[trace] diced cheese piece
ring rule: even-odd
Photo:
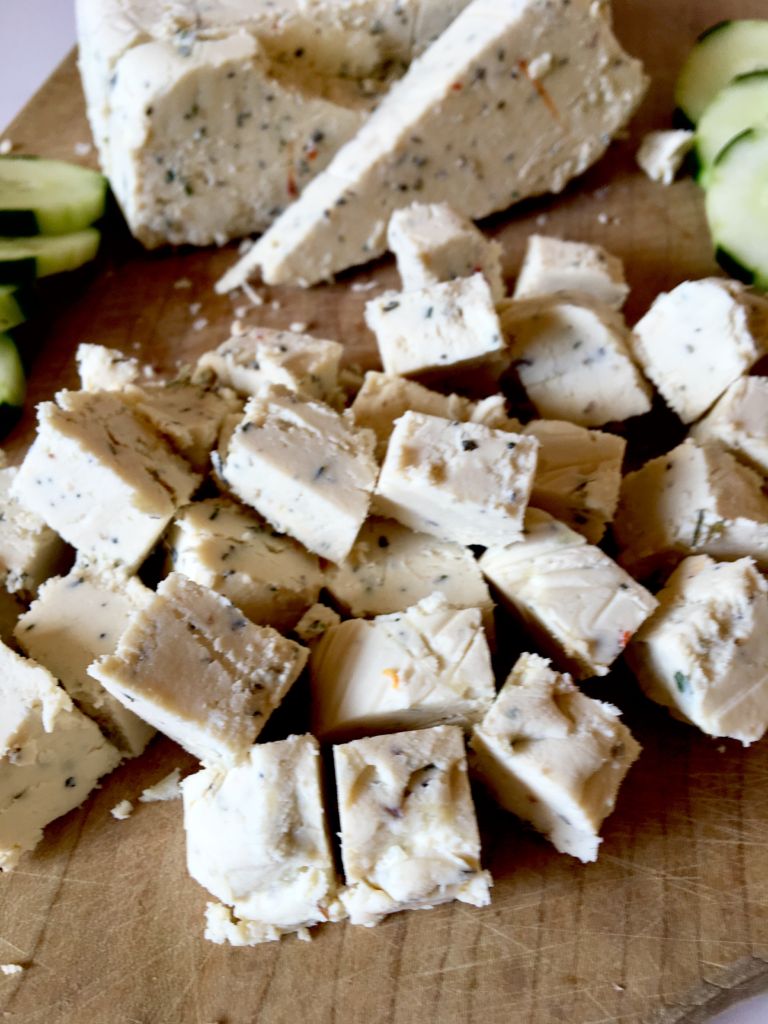
[[[180,769],[177,767],[154,784],[144,789],[139,797],[139,801],[144,803],[165,802],[181,798],[182,794],[181,788]]]
[[[768,475],[768,376],[749,376],[740,378],[730,385],[708,414],[691,429],[691,437],[700,442],[718,442],[727,448],[737,457],[749,463],[751,467],[764,475]]]
[[[596,860],[601,839],[598,833],[605,818],[613,811],[619,787],[628,770],[640,753],[640,748],[612,705],[582,695],[567,674],[561,675],[551,669],[547,660],[525,653],[520,656],[489,712],[473,732],[471,763],[500,804],[544,834],[558,850],[586,862]]]
[[[480,608],[486,635],[494,636],[494,606],[483,576],[471,551],[459,544],[440,540],[428,534],[414,532],[393,520],[372,517],[367,520],[347,558],[341,564],[329,566],[325,573],[325,585],[334,600],[352,617],[361,618],[402,611],[433,593],[441,593],[449,604],[457,608]]]
[[[407,411],[395,424],[376,490],[375,508],[377,512],[395,519],[409,527],[445,540],[468,545],[503,545],[519,539],[536,466],[538,441],[534,438],[491,429],[480,424],[464,423]]]
[[[114,390],[119,391],[128,384],[137,382],[142,376],[141,365],[137,359],[126,355],[119,350],[96,344],[80,343],[76,351],[76,360],[78,373],[82,389],[88,391]]]
[[[217,348],[202,355],[197,364],[199,371],[213,371],[219,383],[232,388],[243,396],[255,396],[264,384],[279,384],[305,397],[325,401],[333,399],[337,390],[339,367],[343,347],[340,343],[290,331],[277,330],[260,326],[248,329],[245,333],[231,337]]]
[[[466,218],[446,204],[430,204],[414,203],[393,213],[387,229],[387,245],[395,256],[404,291],[416,290],[436,283],[470,276],[478,272],[482,273],[488,282],[495,302],[501,301],[505,294],[501,263],[502,248],[499,243],[488,239]]]
[[[123,754],[135,756],[142,752],[155,731],[105,690],[86,670],[96,657],[113,653],[133,614],[147,603],[153,594],[136,578],[120,579],[76,565],[67,576],[50,579],[42,587],[28,611],[20,618],[15,631],[16,640],[23,650],[53,674],[82,711],[95,721],[110,740]]]
[[[325,404],[303,400],[288,390],[275,386],[248,401],[244,417],[220,447],[218,455],[219,473],[226,486],[245,503],[252,506],[279,531],[290,534],[312,551],[335,562],[345,559],[367,514],[378,470],[373,454],[376,439],[370,431],[357,428]]]
[[[224,939],[235,945],[255,945],[342,916],[337,897],[338,888],[322,796],[319,746],[313,736],[305,735],[251,747],[243,764],[226,770],[219,767],[209,768],[187,777],[182,784],[187,850],[187,867],[192,877],[231,909],[230,926],[223,937],[210,927],[205,936],[215,942]]]
[[[636,157],[638,165],[649,178],[666,186],[671,184],[680,169],[687,154],[694,147],[695,133],[687,129],[669,130],[653,131],[645,135],[637,152]]]
[[[658,596],[660,606],[636,636],[626,655],[646,695],[712,736],[736,738],[746,745],[761,738],[768,727],[768,585],[751,558],[719,563],[704,555],[684,558]]]
[[[373,926],[387,914],[406,909],[427,909],[455,899],[480,907],[489,903],[490,875],[480,867],[480,841],[468,780],[463,735],[457,726],[440,726],[430,729],[362,739],[333,748],[341,829],[342,858],[347,887],[340,895],[352,924]]]
[[[269,628],[253,625],[228,600],[175,572],[162,581],[152,601],[134,615],[114,654],[95,661],[88,670],[108,691],[151,725],[168,735],[204,763],[228,766],[243,761],[265,724],[303,668],[307,655],[306,649]]]
[[[700,417],[734,380],[749,370],[765,350],[768,339],[768,300],[751,295],[740,282],[716,278],[707,278],[683,283],[656,298],[648,311],[634,327],[632,343],[635,356],[666,402],[685,424]]]
[[[116,820],[121,821],[126,820],[133,814],[134,806],[129,800],[125,799],[120,801],[110,809],[110,813]]]
[[[38,406],[38,433],[18,472],[12,488],[13,495],[86,556],[105,565],[120,566],[129,572],[136,568],[160,536],[178,506],[188,501],[200,481],[184,460],[171,451],[164,441],[113,392],[61,392],[55,402],[45,402]]]
[[[456,724],[468,729],[482,718],[496,695],[489,648],[482,627],[479,608],[452,608],[441,594],[434,594],[404,611],[369,619],[350,619],[326,630],[312,651],[310,661],[313,733],[322,740],[340,740],[398,730],[424,728],[440,724]]]
[[[301,640],[310,645],[316,643],[330,628],[338,625],[341,621],[340,616],[332,609],[320,603],[316,603],[310,607],[294,628],[295,635]]]
[[[753,556],[761,568],[768,569],[768,500],[762,492],[762,480],[757,474],[737,462],[731,455],[712,444],[699,445],[689,439],[667,454],[649,461],[639,470],[625,476],[613,528],[614,534],[621,550],[620,561],[635,577],[644,578],[657,571],[668,571],[687,555],[701,552],[725,560]]]
[[[534,234],[528,237],[524,258],[515,286],[514,298],[519,299],[559,293],[587,295],[614,309],[621,308],[629,292],[621,260],[599,245],[565,240],[555,237]]]
[[[633,361],[629,347],[630,335],[619,313],[584,298],[575,300],[566,297],[544,296],[539,298],[511,301],[504,304],[500,314],[503,329],[507,333],[511,357],[521,383],[540,415],[545,418],[567,420],[587,427],[598,426],[649,412],[651,405],[651,390]]]
[[[539,441],[538,461],[530,501],[533,506],[545,510],[584,536],[590,543],[597,544],[605,532],[606,523],[611,521],[617,506],[622,478],[621,471],[626,444],[624,439],[602,431],[590,430],[568,422],[551,420],[533,420],[521,430]]]
[[[290,629],[317,598],[324,580],[317,559],[291,538],[277,533],[262,520],[246,508],[224,498],[213,498],[186,506],[178,515],[167,535],[170,565],[177,571],[226,597],[254,622],[280,629]]]
[[[66,549],[59,535],[44,522],[42,518],[10,493],[18,472],[16,467],[0,467],[0,584],[6,591],[28,596],[34,594],[44,580],[61,568],[66,558]]]
[[[18,655],[0,642],[0,870],[11,870],[16,866],[22,853],[35,847],[42,837],[42,830],[50,822],[81,804],[101,776],[115,768],[121,759],[118,751],[103,738],[96,725],[74,707],[71,700],[46,669]]]
[[[583,537],[542,511],[532,509],[527,513],[525,535],[520,542],[504,547],[491,547],[480,557],[480,568],[506,604],[526,621],[567,668],[580,678],[605,675],[637,629],[656,607],[656,600],[600,549],[586,543]]]
[[[563,4],[542,0],[526,0],[510,5],[494,0],[473,0],[430,48],[389,91],[356,135],[216,287],[224,292],[240,285],[258,266],[265,282],[311,284],[383,253],[386,243],[386,226],[394,210],[409,205],[414,196],[425,202],[445,202],[475,220],[527,196],[559,191],[603,154],[611,139],[633,113],[645,89],[645,80],[640,64],[624,53],[613,35],[603,6],[583,0]],[[556,54],[544,82],[530,74],[530,67],[542,53]]]

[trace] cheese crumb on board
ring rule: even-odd
[[[111,808],[110,813],[114,819],[121,821],[126,820],[133,814],[134,806],[129,800],[124,799]]]
[[[180,770],[178,766],[156,783],[144,789],[139,797],[139,801],[145,803],[173,801],[182,797]]]
[[[651,131],[645,135],[636,154],[637,163],[649,179],[667,186],[672,184],[686,157],[695,144],[695,132],[683,129]]]
[[[729,386],[707,415],[691,428],[691,436],[698,442],[715,442],[721,444],[739,459],[745,462],[758,472],[768,476],[768,376],[749,376],[740,378]]]
[[[23,965],[13,963],[0,964],[0,972],[6,976],[11,976],[21,974],[25,969]]]
[[[534,234],[528,237],[524,257],[514,289],[514,299],[520,299],[562,293],[573,295],[586,295],[614,309],[620,309],[629,293],[621,261],[599,245],[565,240],[556,237]]]
[[[141,364],[136,358],[127,356],[121,351],[96,344],[80,343],[75,356],[81,388],[86,391],[119,391],[128,384],[137,382],[142,376]]]
[[[28,598],[35,593],[43,581],[60,569],[66,563],[66,549],[59,535],[45,523],[42,517],[30,509],[11,492],[18,473],[17,467],[0,467],[0,583],[8,593]]]

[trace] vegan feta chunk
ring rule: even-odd
[[[688,129],[652,131],[645,135],[637,152],[636,158],[639,166],[649,179],[667,186],[672,184],[686,157],[695,144],[695,133]]]
[[[66,548],[60,536],[45,523],[44,519],[12,494],[12,488],[18,472],[17,467],[4,467],[0,462],[0,584],[8,593],[28,597],[34,594],[42,582],[61,568],[66,559]]]
[[[434,594],[404,611],[371,619],[349,619],[326,630],[312,650],[310,661],[313,731],[321,740],[340,740],[367,735],[453,723],[467,729],[482,718],[495,697],[494,676],[479,609],[451,607],[442,595]]]
[[[120,638],[133,615],[151,599],[152,594],[135,576],[125,579],[93,571],[86,566],[76,565],[67,576],[52,578],[44,584],[29,609],[19,620],[15,630],[15,638],[25,653],[49,670],[58,680],[79,708],[97,723],[109,740],[125,755],[136,756],[142,752],[154,733],[153,729],[104,689],[87,671],[91,662],[100,656],[114,653]]]
[[[502,326],[507,336],[511,359],[521,383],[541,417],[568,421],[587,427],[595,427],[648,412],[651,407],[651,390],[633,361],[629,345],[630,335],[619,313],[584,297],[545,296],[505,303],[500,315]]]
[[[739,282],[716,278],[685,281],[669,292],[660,294],[634,328],[632,338],[634,355],[665,401],[685,424],[699,418],[739,376],[747,372],[766,350],[768,343],[768,300],[753,295]]]
[[[582,242],[568,241],[555,237],[535,234],[528,237],[524,258],[514,289],[514,300],[560,293],[586,295],[614,309],[620,309],[629,294],[621,261],[601,246]]]
[[[698,442],[716,442],[721,444],[739,459],[746,462],[756,471],[768,477],[768,376],[748,376],[740,378],[730,385],[707,415],[692,427],[691,436]]]
[[[327,920],[337,920],[344,914],[337,898],[338,889],[321,787],[320,751],[314,736],[291,736],[282,741],[252,746],[242,764],[232,768],[211,767],[187,777],[182,784],[188,873],[222,903],[208,906],[206,938],[235,945],[254,945],[296,932],[306,938],[306,929]]]
[[[471,765],[500,804],[545,835],[559,852],[569,854],[584,862],[596,861],[601,840],[599,833],[603,820],[613,811],[619,788],[628,770],[640,753],[640,747],[620,719],[618,708],[582,694],[567,674],[558,674],[549,667],[549,662],[535,654],[521,654],[483,722],[473,729]]]
[[[507,606],[518,614],[552,651],[556,659],[581,679],[605,675],[635,632],[657,606],[654,597],[597,547],[586,543],[585,538],[540,510],[532,509],[526,514],[525,534],[519,542],[503,547],[489,547],[480,558],[480,568]]]
[[[375,510],[411,528],[445,540],[467,545],[502,545],[519,539],[536,466],[538,441],[534,438],[492,429],[479,424],[458,422],[407,411],[395,424],[376,490]]]
[[[350,421],[322,403],[306,401],[286,389],[275,386],[248,401],[244,416],[221,446],[218,455],[219,473],[226,486],[245,503],[253,507],[279,531],[291,535],[311,551],[332,561],[341,562],[348,554],[365,519],[379,469],[373,454],[376,442],[372,432],[354,427]]]
[[[175,572],[161,582],[152,600],[132,618],[114,654],[95,660],[88,670],[116,699],[207,764],[227,767],[242,762],[270,716],[302,670],[307,656],[306,648],[281,636],[275,629],[252,624],[225,598]]]
[[[56,818],[79,806],[96,785],[99,778],[117,766],[121,755],[102,735],[96,725],[76,708],[69,697],[47,670],[0,643],[0,870],[11,870],[17,865],[22,853],[33,849],[41,839],[44,827]]]
[[[142,376],[142,369],[138,360],[118,350],[97,344],[81,343],[76,350],[76,363],[82,390],[90,391],[119,391],[129,384],[138,382]]]
[[[481,869],[479,835],[468,780],[463,734],[457,726],[439,726],[429,729],[361,739],[333,747],[341,830],[342,859],[347,887],[340,894],[352,924],[370,926],[378,923],[388,914],[405,909],[428,909],[454,899],[480,907],[489,904],[490,875]]]
[[[711,736],[734,738],[747,745],[762,738],[768,726],[768,585],[751,558],[719,563],[704,554],[684,558],[658,596],[659,608],[636,635],[626,655],[646,695]]]
[[[700,445],[689,439],[667,454],[649,461],[640,469],[625,476],[613,528],[620,550],[619,561],[636,577],[645,578],[658,571],[669,571],[687,554],[704,553],[719,559],[730,560],[753,556],[761,568],[768,569],[768,500],[762,491],[762,478],[713,443]]]

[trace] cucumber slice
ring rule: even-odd
[[[58,235],[76,232],[90,225],[104,214],[107,194],[106,179],[98,172],[62,161],[40,158],[7,156],[0,159],[0,235]]]
[[[738,76],[721,90],[706,108],[697,125],[695,146],[700,168],[699,182],[705,187],[710,169],[720,151],[735,137],[746,129],[768,122],[768,70],[760,70]]]
[[[0,285],[0,333],[3,333],[24,322],[27,318],[27,300],[21,289],[14,285]]]
[[[0,406],[22,407],[26,391],[25,377],[23,368],[16,345],[11,337],[5,334],[0,334]]]
[[[736,76],[751,71],[768,68],[768,20],[754,20],[725,21],[714,26],[701,35],[692,49],[679,75],[675,92],[675,98],[677,105],[693,124],[697,124],[705,109],[721,89]]]
[[[100,232],[94,228],[87,228],[83,231],[59,236],[36,236],[20,238],[0,237],[0,281],[7,283],[19,283],[61,272],[78,268],[95,257],[100,241]]]
[[[729,273],[761,288],[768,288],[768,148],[768,128],[752,128],[744,131],[734,139],[720,152],[710,172],[706,197],[706,213],[718,261]]]

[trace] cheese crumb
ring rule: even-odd
[[[206,317],[200,317],[193,322],[192,326],[193,330],[198,332],[203,330],[207,327],[209,322]]]
[[[5,963],[0,965],[0,970],[3,974],[8,976],[21,974],[25,968],[19,964]]]
[[[175,290],[183,290],[188,289],[192,287],[192,282],[189,278],[183,277],[176,280],[173,286]]]
[[[307,322],[299,321],[295,321],[290,324],[290,330],[294,333],[300,334],[305,333],[308,329],[309,325]]]
[[[242,291],[255,308],[264,304],[264,300],[262,296],[254,290],[254,288],[247,282],[243,282],[242,286]]]
[[[178,799],[181,797],[180,780],[180,769],[177,767],[157,783],[152,786],[146,788],[139,797],[139,802],[160,802]]]
[[[128,800],[126,799],[121,801],[112,808],[110,812],[115,819],[120,821],[125,820],[130,817],[134,809],[134,805]]]
[[[367,292],[377,287],[378,281],[368,281],[366,282],[354,282],[351,286],[351,291],[356,293]]]
[[[78,142],[74,144],[73,149],[75,155],[82,157],[89,155],[93,148],[91,143],[87,142]]]
[[[13,142],[7,138],[0,141],[0,155],[6,156],[12,151],[13,147]]]
[[[252,247],[254,243],[252,239],[248,238],[244,238],[240,243],[238,247],[238,255],[242,256],[246,254]]]
[[[237,319],[242,319],[246,317],[249,309],[245,306],[237,306],[234,310],[234,314]]]
[[[202,307],[202,303],[198,302],[194,302],[189,304],[189,312],[191,316],[196,316],[199,312]]]
[[[277,300],[273,300],[270,304],[270,306],[273,311],[277,311],[281,309],[281,303]]]

